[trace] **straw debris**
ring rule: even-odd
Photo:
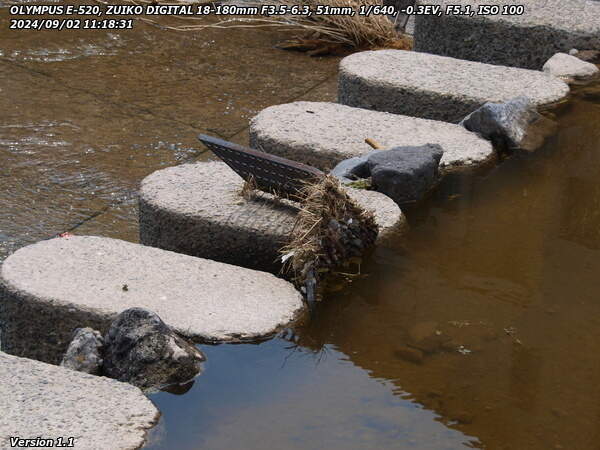
[[[250,175],[244,182],[240,194],[247,201],[251,200],[256,197],[256,192],[258,188],[254,176]]]
[[[412,49],[413,41],[409,35],[397,31],[396,24],[385,15],[376,14],[366,15],[357,14],[362,6],[382,5],[382,0],[272,0],[267,3],[277,8],[282,7],[289,11],[293,7],[307,7],[314,12],[318,5],[325,5],[333,9],[349,7],[355,11],[355,15],[329,14],[315,14],[309,15],[297,14],[242,16],[231,16],[217,22],[207,23],[204,16],[169,16],[171,24],[144,16],[135,19],[165,29],[177,31],[199,31],[210,28],[217,29],[239,28],[244,29],[274,29],[279,31],[295,33],[290,38],[277,46],[282,49],[303,51],[313,56],[332,54],[344,54],[350,51],[388,48],[406,50]],[[147,5],[179,5],[186,4],[203,5],[220,2],[200,0],[124,0],[128,3]],[[237,0],[230,3],[240,5],[261,7],[264,3],[259,0]],[[94,0],[99,3],[107,5],[108,0]]]
[[[284,270],[292,272],[292,279],[303,292],[309,302],[320,300],[324,285],[325,278],[350,261],[355,260],[362,255],[365,250],[374,245],[378,232],[377,225],[372,211],[366,211],[349,197],[335,177],[328,175],[317,183],[307,184],[300,194],[302,198],[301,207],[287,245],[281,251]]]

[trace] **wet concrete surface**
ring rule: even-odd
[[[208,156],[195,137],[198,132],[226,138],[243,138],[249,119],[264,107],[301,98],[335,79],[338,58],[311,58],[306,55],[278,50],[273,46],[283,38],[280,34],[255,30],[206,30],[196,33],[167,31],[137,22],[133,30],[115,31],[94,30],[16,31],[8,29],[9,15],[6,8],[0,8],[0,76],[3,80],[0,106],[4,112],[0,125],[0,200],[4,213],[0,218],[0,260],[20,246],[70,230],[83,234],[97,234],[137,241],[135,198],[139,181],[154,170]]]

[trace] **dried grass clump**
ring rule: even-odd
[[[410,50],[413,44],[412,38],[405,34],[398,33],[393,22],[385,15],[376,15],[362,16],[358,14],[361,5],[382,5],[382,0],[273,0],[266,3],[276,7],[309,6],[313,12],[318,4],[333,7],[352,7],[356,15],[295,15],[291,14],[267,16],[233,17],[213,23],[206,23],[204,17],[174,16],[169,17],[184,22],[180,25],[166,25],[145,17],[139,17],[138,20],[164,28],[179,31],[197,31],[208,28],[268,28],[297,33],[293,38],[280,44],[280,48],[293,50],[306,51],[312,56],[356,50],[391,48],[395,49]],[[126,2],[136,4],[155,4],[174,5],[189,4],[202,5],[212,3],[204,0],[170,0],[166,1],[148,0],[125,0]],[[259,0],[237,0],[229,3],[239,5],[260,7],[264,3]],[[106,4],[106,0],[96,0],[97,2]]]
[[[366,211],[352,200],[343,189],[335,177],[328,175],[315,184],[307,184],[301,193],[303,200],[288,244],[281,250],[284,269],[292,272],[294,281],[303,291],[309,301],[319,300],[324,277],[351,259],[361,256],[363,252],[374,244],[378,233],[378,229],[372,211]]]
[[[249,178],[244,181],[240,194],[245,200],[251,200],[256,197],[256,192],[258,188],[255,178],[251,175]]]
[[[376,15],[362,16],[358,14],[361,5],[382,5],[381,0],[306,0],[300,5],[309,5],[314,11],[317,5],[325,5],[333,7],[351,7],[355,12],[355,16],[341,15],[284,16],[279,19],[306,33],[305,37],[297,37],[280,45],[281,48],[307,50],[315,54],[334,52],[338,49],[362,49],[391,48],[408,50],[412,48],[412,39],[408,36],[399,34],[395,28],[395,24],[384,15]],[[274,4],[280,4],[288,6],[297,5],[298,1],[288,0],[276,0]]]

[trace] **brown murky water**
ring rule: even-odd
[[[533,154],[516,154],[485,174],[448,176],[429,202],[408,213],[411,229],[408,235],[376,250],[363,267],[365,276],[320,305],[312,322],[263,344],[204,347],[208,357],[205,373],[183,394],[160,393],[150,396],[164,414],[146,446],[153,449],[344,448],[455,449],[465,447],[500,449],[600,449],[600,361],[597,356],[600,334],[600,93],[574,100],[560,118],[560,133],[543,149]],[[140,26],[129,32],[9,33],[6,10],[0,7],[0,72],[2,76],[0,135],[0,260],[19,246],[68,230],[136,240],[135,190],[141,178],[159,168],[203,157],[194,135],[200,131],[243,142],[248,118],[265,106],[299,99],[332,100],[337,59],[316,59],[273,49],[280,36],[264,33],[210,30],[200,35],[180,35]]]
[[[600,102],[590,94],[590,100],[575,100],[561,118],[559,134],[543,149],[533,154],[516,154],[486,174],[449,176],[427,204],[409,212],[410,234],[384,248],[377,249],[363,269],[368,276],[321,304],[313,321],[290,337],[255,346],[210,347],[207,372],[181,399],[162,392],[153,398],[166,414],[150,448],[352,448],[392,448],[439,449],[469,447],[499,449],[600,449],[600,361],[597,356],[600,334]]]

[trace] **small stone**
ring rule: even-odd
[[[395,201],[399,206],[417,202],[435,185],[439,178],[438,167],[444,152],[441,146],[437,144],[428,144],[420,146],[395,147],[389,150],[371,153],[368,157],[368,166],[373,186],[377,191],[386,195]]]
[[[339,163],[331,170],[330,174],[335,176],[344,184],[351,183],[360,179],[368,178],[370,175],[367,159],[372,152],[364,155],[351,158],[344,160]]]
[[[565,53],[557,53],[546,62],[543,67],[543,71],[549,74],[568,82],[587,80],[595,77],[600,73],[600,69],[593,64],[582,60],[580,57],[576,57]]]
[[[102,355],[103,349],[103,339],[99,331],[87,328],[77,328],[74,333],[73,338],[60,364],[63,367],[77,371],[97,375],[101,374],[103,361]]]
[[[488,102],[464,118],[460,123],[468,130],[474,132],[498,145],[508,148],[519,148],[531,151],[540,147],[548,136],[554,133],[557,125],[551,120],[546,118],[537,112],[535,105],[527,97],[518,97],[503,103],[494,103]]]
[[[451,339],[442,333],[438,333],[438,326],[437,322],[430,321],[426,321],[415,324],[408,332],[410,341],[409,345],[414,348],[421,350],[427,353],[433,353],[441,349]]]
[[[133,384],[143,389],[158,388],[174,384],[180,384],[188,382],[200,372],[202,362],[206,359],[202,352],[179,336],[154,313],[142,308],[131,308],[122,312],[112,323],[105,337],[105,353],[104,374],[112,378]]]
[[[422,351],[418,349],[405,346],[401,346],[396,349],[396,353],[401,359],[418,364],[422,364],[424,356]]]

